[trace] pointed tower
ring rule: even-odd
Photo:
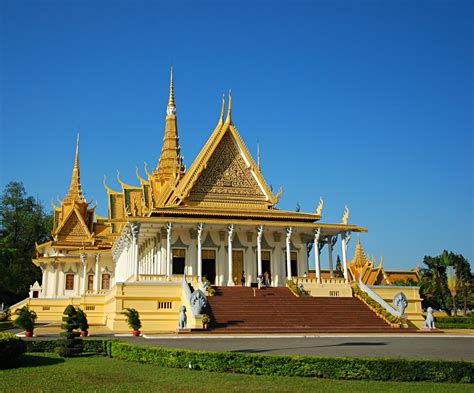
[[[85,199],[82,189],[80,178],[79,153],[79,133],[77,137],[75,157],[70,185],[68,192],[65,198],[61,203],[60,207],[54,206],[53,238],[62,242],[67,242],[90,241],[92,238],[92,228],[93,224],[95,207],[89,208],[89,203]]]
[[[64,201],[65,202],[77,202],[82,203],[86,201],[83,195],[82,188],[80,180],[79,154],[79,133],[77,137],[75,157],[71,181],[68,193]]]
[[[171,68],[169,99],[167,107],[167,111],[162,151],[157,168],[153,172],[153,178],[162,186],[171,179],[179,179],[185,174],[185,169],[182,161],[183,161],[180,151],[176,112],[176,106],[174,98],[174,92],[173,73]]]

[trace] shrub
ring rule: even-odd
[[[88,321],[87,319],[87,315],[81,308],[77,308],[76,313],[77,311],[77,320],[79,327],[80,330],[83,331],[87,331],[89,327]]]
[[[62,319],[64,323],[60,327],[65,331],[60,333],[65,339],[57,341],[56,352],[62,357],[71,357],[81,353],[83,348],[82,344],[82,340],[77,338],[81,334],[76,331],[79,327],[78,319],[78,315],[74,306],[68,305],[64,311]]]
[[[117,341],[110,344],[110,357],[130,361],[134,361],[154,364],[158,366],[178,368],[187,368],[190,361],[194,369],[218,372],[227,372],[256,375],[314,377],[320,378],[395,381],[413,381],[456,382],[470,383],[474,381],[474,361],[464,361],[426,360],[365,358],[340,358],[318,357],[262,355],[253,355],[237,353],[223,353],[170,349],[140,346]]]
[[[25,352],[25,343],[21,339],[10,333],[0,333],[0,367],[2,368],[8,364],[10,364],[16,360],[19,356]]]
[[[286,282],[287,286],[295,295],[300,296],[302,295],[302,292],[298,286],[292,281],[294,280],[287,280]]]
[[[32,339],[23,341],[26,345],[26,352],[55,352],[57,347],[61,340],[49,339],[38,339],[30,340]],[[100,339],[83,339],[83,352],[90,353],[104,354],[109,353],[107,349],[110,344],[114,340]]]
[[[140,329],[142,325],[139,317],[139,313],[136,309],[132,308],[126,308],[125,311],[121,312],[121,314],[126,316],[127,318],[127,322],[130,328],[136,331]]]
[[[26,305],[20,309],[16,310],[15,314],[19,315],[18,316],[16,320],[14,322],[15,326],[16,326],[29,332],[33,332],[35,323],[37,316],[35,312],[31,310],[28,309],[30,308]]]
[[[2,312],[0,314],[0,322],[10,321],[11,319],[11,310],[7,308]]]

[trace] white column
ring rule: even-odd
[[[333,256],[332,253],[333,249],[332,236],[328,236],[327,238],[328,250],[328,259],[330,274],[330,278],[334,278],[333,260]]]
[[[232,243],[234,232],[234,225],[230,224],[227,229],[228,229],[228,281],[227,285],[229,286],[233,286],[234,284],[233,277],[232,248]]]
[[[95,289],[94,287],[95,293],[97,293],[99,292],[100,284],[100,254],[98,253],[96,254],[95,263]]]
[[[80,258],[82,265],[82,289],[82,294],[84,295],[86,294],[86,290],[87,268],[87,254],[83,253],[80,254]]]
[[[204,225],[201,223],[197,225],[197,270],[198,280],[200,281],[202,278],[202,236]]]
[[[53,282],[53,286],[52,297],[58,297],[58,290],[59,272],[59,265],[57,262],[51,264],[51,265],[53,268],[53,277],[54,281]]]
[[[319,241],[320,239],[321,230],[322,229],[318,228],[315,231],[314,242],[314,246],[313,246],[315,258],[315,263],[316,275],[317,283],[321,283],[320,259]]]
[[[168,223],[166,226],[167,236],[166,257],[166,275],[169,280],[171,277],[172,270],[171,263],[171,245],[172,227],[172,223]]]
[[[292,232],[292,227],[288,227],[286,230],[286,253],[287,273],[287,279],[290,280],[292,279],[291,264],[291,256],[290,243]]]
[[[44,263],[42,263],[41,262],[40,267],[42,270],[42,286],[41,297],[47,297],[47,288],[48,270],[48,264]]]
[[[347,258],[347,250],[348,244],[350,240],[351,234],[352,233],[348,231],[344,231],[346,232],[341,233],[342,254],[343,264],[343,269],[345,282],[348,283],[349,281],[348,273]]]
[[[136,281],[140,280],[139,279],[139,239],[140,223],[131,223],[132,241],[132,273],[134,276]]]
[[[257,277],[262,275],[262,255],[261,244],[263,233],[263,226],[258,226],[257,229],[257,263],[258,261],[257,268]]]

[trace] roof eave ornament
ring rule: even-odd
[[[232,99],[231,90],[229,90],[229,103],[228,107],[227,116],[225,122],[225,124],[233,124],[232,121],[231,115],[232,113]]]

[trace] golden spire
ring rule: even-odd
[[[227,114],[227,117],[225,121],[226,124],[232,124],[231,114],[232,112],[232,99],[231,90],[229,90],[229,102]]]
[[[355,266],[355,267],[360,269],[369,264],[369,263],[366,257],[362,246],[359,237],[355,252],[355,254],[350,264]]]
[[[216,127],[217,128],[219,128],[224,123],[224,119],[225,103],[225,96],[223,93],[222,97],[222,101],[221,112],[218,123]]]
[[[173,115],[175,115],[176,111],[176,106],[174,98],[174,91],[173,74],[173,70],[171,66],[170,77],[169,97],[169,99],[167,107],[167,114],[168,116]]]
[[[68,193],[64,201],[71,202],[85,202],[85,199],[83,195],[80,180],[79,154],[79,132],[77,136],[75,159],[73,168],[72,177]]]
[[[181,178],[185,171],[180,152],[176,112],[176,107],[174,99],[174,86],[172,69],[171,68],[170,81],[170,90],[169,99],[167,107],[167,113],[165,125],[165,131],[163,141],[162,151],[157,168],[153,172],[153,176],[161,184],[173,178]]]

